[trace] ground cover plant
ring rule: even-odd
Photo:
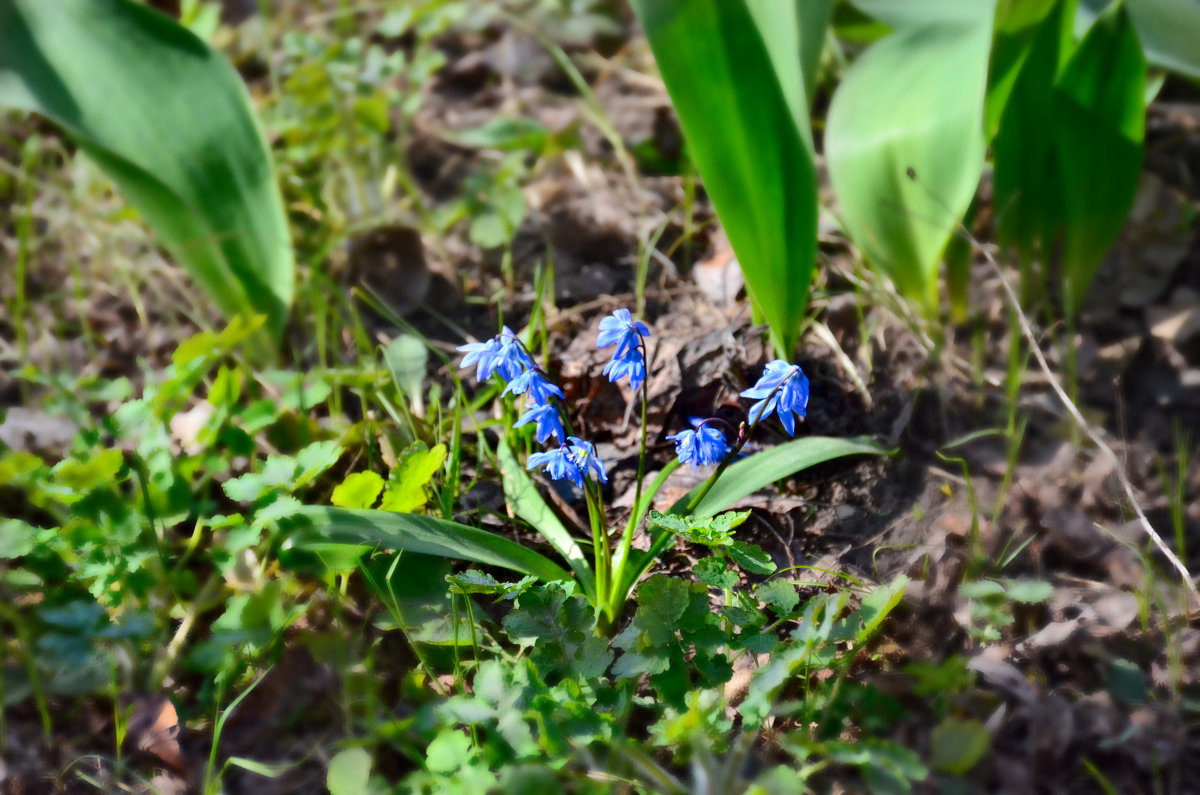
[[[1176,0],[995,2],[566,0],[326,2],[0,0],[0,302],[0,792],[942,792],[1187,792],[1196,789],[1196,587],[1198,303],[1196,9]]]

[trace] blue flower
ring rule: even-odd
[[[767,364],[763,374],[753,387],[740,393],[742,397],[758,400],[749,411],[749,421],[754,424],[774,412],[789,435],[794,435],[795,422],[794,415],[804,419],[809,396],[809,382],[799,366],[777,359]]]
[[[610,382],[615,383],[628,376],[631,388],[636,391],[645,379],[646,372],[644,360],[638,348],[632,348],[626,356],[622,357],[615,356],[604,368],[603,373],[610,377]]]
[[[531,470],[544,465],[544,471],[554,480],[568,479],[578,487],[583,488],[583,477],[579,467],[572,457],[566,446],[561,446],[553,451],[532,453],[529,458],[527,468]]]
[[[560,388],[543,377],[540,371],[535,368],[530,368],[511,379],[502,394],[527,395],[532,402],[539,405],[547,403],[552,394],[562,399],[563,393]]]
[[[544,471],[554,480],[567,479],[581,489],[584,485],[584,478],[591,470],[600,482],[607,483],[607,475],[603,462],[597,458],[592,444],[576,437],[568,437],[568,441],[553,451],[533,453],[529,458],[527,469],[531,470],[544,465]]]
[[[548,403],[539,404],[530,402],[526,404],[526,410],[516,422],[513,428],[519,428],[531,422],[536,422],[536,438],[539,443],[545,443],[551,436],[555,436],[560,442],[566,438],[560,416],[556,407]]]
[[[506,382],[511,382],[527,370],[534,368],[534,363],[516,336],[509,327],[504,326],[500,334],[483,343],[470,343],[457,347],[458,351],[467,353],[460,366],[465,367],[478,363],[476,379],[481,382],[486,381],[494,373],[499,373]]]
[[[627,309],[621,308],[601,320],[599,326],[600,331],[596,343],[598,348],[604,348],[616,344],[617,348],[614,358],[623,358],[632,349],[637,349],[639,345],[639,339],[649,336],[650,332],[646,324],[640,321],[633,321],[631,312]]]
[[[570,449],[570,454],[583,474],[586,475],[590,469],[601,483],[608,483],[605,465],[596,455],[594,445],[577,437],[568,437]]]
[[[705,420],[692,419],[693,430],[684,430],[667,438],[675,441],[678,460],[682,463],[689,463],[694,468],[718,463],[726,454],[728,447],[723,434],[716,428],[706,424]]]

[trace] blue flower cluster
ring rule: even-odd
[[[559,408],[549,401],[551,397],[563,398],[563,391],[546,377],[508,326],[489,341],[462,345],[457,349],[465,354],[461,367],[477,366],[476,377],[482,382],[498,374],[507,384],[502,394],[525,395],[525,410],[513,425],[518,428],[534,422],[537,442],[544,444],[553,436],[557,441],[557,449],[530,455],[528,469],[542,468],[554,480],[565,479],[582,488],[588,475],[606,484],[607,472],[592,443],[566,433]],[[809,382],[800,367],[779,358],[767,364],[761,378],[740,396],[757,401],[748,412],[751,426],[774,413],[788,434],[794,435],[796,418],[805,418],[809,394]],[[613,384],[625,378],[636,391],[646,379],[645,339],[650,333],[645,323],[633,319],[631,312],[622,307],[600,321],[597,348],[616,347],[613,357],[603,370]],[[691,419],[692,428],[666,437],[675,442],[677,460],[695,467],[721,463],[732,449],[713,419]],[[740,450],[746,438],[740,431],[735,451]]]
[[[596,455],[592,443],[566,434],[558,407],[550,402],[551,397],[563,398],[563,393],[559,387],[546,378],[512,330],[505,325],[500,334],[485,342],[470,343],[457,347],[465,354],[460,367],[476,366],[476,378],[482,382],[498,374],[507,384],[502,394],[525,395],[525,410],[513,425],[518,428],[534,422],[537,442],[545,444],[553,436],[560,446],[552,451],[535,453],[529,457],[528,469],[534,469],[542,465],[553,480],[566,479],[582,488],[589,473],[601,482],[608,482],[604,464]]]

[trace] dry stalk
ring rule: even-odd
[[[994,270],[1015,312],[1024,337],[1048,382],[1072,419],[1083,432],[1103,453],[1110,457],[1114,464],[1114,470],[1127,499],[1145,533],[1181,576],[1197,605],[1200,605],[1200,589],[1182,561],[1166,543],[1150,523],[1135,494],[1132,483],[1122,462],[1105,440],[1101,431],[1090,424],[1061,386],[1045,359],[1031,326],[1020,305],[1019,299],[997,260],[966,228],[960,225],[960,230],[983,255]]]

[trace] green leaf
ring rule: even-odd
[[[1141,170],[1146,114],[1144,103],[1146,64],[1138,37],[1123,3],[1117,2],[1100,15],[1069,59],[1055,86],[1055,114],[1053,128],[1059,162],[1065,227],[1063,244],[1064,298],[1068,313],[1077,311],[1105,254],[1117,237],[1134,200]]]
[[[444,463],[448,452],[445,444],[440,443],[432,448],[425,448],[424,443],[416,443],[405,451],[391,475],[380,506],[382,510],[403,513],[414,511],[423,507],[428,500],[428,485]]]
[[[423,383],[429,354],[426,346],[419,338],[408,334],[400,334],[385,347],[383,358],[397,386],[415,402],[420,403]]]
[[[287,222],[270,155],[247,92],[238,74],[218,53],[167,17],[130,0],[5,0],[0,3],[0,104],[40,113],[60,125],[90,159],[103,170],[156,231],[165,246],[227,317],[266,314],[270,332],[279,339],[293,295],[294,267]]]
[[[845,456],[862,454],[881,455],[888,454],[888,449],[866,436],[844,438],[810,436],[785,443],[733,463],[689,515],[695,518],[711,516],[730,507],[738,501],[788,476],[821,463]],[[672,513],[680,513],[698,491],[699,486],[672,506]]]
[[[330,760],[328,768],[326,785],[332,795],[360,795],[367,792],[372,762],[370,755],[364,748],[349,748],[341,751]]]
[[[689,584],[684,580],[657,573],[641,584],[638,590],[638,604],[633,624],[646,634],[651,644],[661,646],[673,638],[679,622],[689,602]]]
[[[1035,604],[1042,603],[1050,599],[1054,593],[1054,586],[1049,582],[1038,580],[1008,580],[1005,584],[1007,597],[1013,601],[1026,604]]]
[[[739,582],[737,573],[729,569],[724,559],[717,557],[707,557],[697,561],[692,570],[696,577],[702,582],[714,587],[722,589],[731,589]]]
[[[378,473],[367,471],[349,474],[346,479],[333,490],[330,500],[333,505],[338,507],[356,509],[363,509],[373,507],[384,487],[384,480]]]
[[[773,607],[779,615],[788,615],[799,605],[799,595],[794,584],[789,581],[777,579],[764,583],[757,588],[755,594],[759,600]]]
[[[827,119],[825,145],[829,173],[847,231],[871,265],[891,278],[901,293],[918,302],[930,316],[938,310],[937,269],[948,240],[973,198],[984,163],[983,112],[994,3],[983,1],[957,4],[964,8],[946,21],[907,25],[870,47],[850,68],[833,98]]]
[[[1016,251],[1029,262],[1046,260],[1063,216],[1054,133],[1056,106],[1054,83],[1065,64],[1072,47],[1070,3],[1058,3],[1036,26],[998,37],[994,59],[1021,56],[1018,72],[1002,109],[998,109],[999,98],[989,94],[989,112],[997,115],[994,141],[994,203],[997,210],[997,235],[1002,242]]]
[[[341,547],[347,545],[375,546],[482,563],[537,576],[546,581],[570,579],[570,575],[547,558],[503,537],[467,525],[427,516],[380,511],[306,506],[296,516],[307,521],[286,542],[285,549],[317,551],[324,547]]]
[[[901,575],[888,584],[876,587],[872,592],[863,599],[860,608],[860,615],[864,625],[855,635],[860,644],[870,638],[882,623],[901,601],[909,581],[906,576]]]
[[[962,720],[952,717],[948,717],[936,726],[930,734],[930,751],[929,764],[934,770],[955,776],[962,776],[969,772],[979,761],[990,747],[991,735],[980,721],[972,719]]]
[[[1200,49],[1196,46],[1200,38],[1200,4],[1192,0],[1126,0],[1125,5],[1132,20],[1148,62],[1153,65],[1195,79],[1200,79]],[[1104,10],[1112,5],[1111,0],[1080,0],[1075,26],[1076,34],[1082,36]]]
[[[7,519],[0,522],[0,559],[12,559],[21,557],[32,552],[35,546],[35,536],[38,529],[19,519]]]
[[[584,592],[590,600],[595,598],[594,575],[582,549],[537,491],[536,487],[505,442],[501,440],[497,449],[497,457],[502,478],[506,503],[518,517],[529,523],[563,558],[574,573]]]
[[[777,567],[768,554],[758,546],[735,541],[729,549],[729,554],[737,564],[750,574],[764,576],[774,573]]]
[[[296,454],[296,462],[298,471],[293,489],[297,489],[309,483],[336,463],[342,455],[342,449],[336,441],[320,441],[308,445]]]
[[[798,10],[799,3],[770,0],[633,0],[633,7],[640,20],[680,120],[690,156],[696,164],[745,275],[748,292],[770,327],[774,344],[785,358],[794,349],[807,303],[816,251],[817,193],[802,62],[812,62],[812,54],[803,52],[817,38],[810,32],[801,33],[800,21],[811,22],[813,17]]]
[[[473,128],[443,132],[442,136],[452,142],[462,146],[503,151],[515,151],[539,153],[543,151],[551,133],[541,122],[529,117],[510,117],[494,116],[481,125]]]

